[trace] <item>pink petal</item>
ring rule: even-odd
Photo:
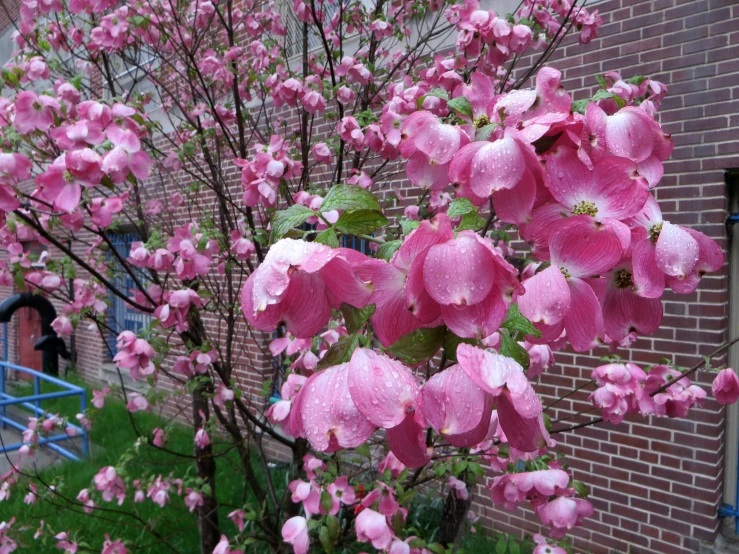
[[[357,276],[354,268],[360,263],[369,260],[360,253],[352,251],[354,258],[353,262],[348,261],[342,257],[337,256],[325,265],[319,272],[320,276],[325,284],[328,299],[332,307],[338,309],[343,302],[358,308],[366,306],[373,292],[372,284],[362,280]]]
[[[531,223],[522,224],[519,230],[522,238],[531,245],[532,252],[540,261],[546,261],[550,259],[549,246],[549,240],[553,230],[564,218],[570,211],[560,204],[555,202],[551,202],[535,208],[532,213]]]
[[[659,268],[656,263],[655,257],[656,253],[656,245],[650,238],[646,238],[636,244],[633,249],[632,254],[632,266],[633,270],[632,279],[634,283],[634,293],[645,298],[660,298],[664,292],[665,284],[665,277],[663,272]]]
[[[654,188],[660,181],[664,173],[664,167],[660,159],[656,155],[652,155],[637,164],[637,169],[640,175],[642,175],[647,181],[649,189]]]
[[[441,305],[440,313],[444,323],[449,329],[460,337],[481,339],[490,335],[498,329],[505,318],[507,306],[500,291],[496,285],[481,302],[470,306]]]
[[[392,260],[393,265],[408,272],[415,259],[419,257],[430,247],[436,244],[442,243],[452,239],[454,235],[449,217],[445,214],[438,214],[433,219],[422,221],[419,226],[407,236],[402,245]]]
[[[635,215],[644,205],[649,195],[647,180],[640,176],[634,163],[623,158],[608,157],[596,164],[592,176],[592,192],[593,198],[598,208],[598,218],[606,217],[617,219],[623,219]]]
[[[654,122],[647,113],[637,107],[626,107],[607,119],[605,132],[608,149],[616,156],[627,158],[635,162],[641,162],[651,155],[653,148],[652,126]]]
[[[422,397],[423,412],[430,425],[456,446],[471,446],[482,441],[486,436],[489,426],[493,403],[492,397],[470,380],[459,365],[454,365],[434,375],[424,386],[421,393]]]
[[[426,190],[439,190],[445,187],[449,182],[448,176],[449,164],[431,164],[426,155],[419,151],[414,154],[408,161],[406,168],[406,173],[409,179],[414,185]]]
[[[690,274],[699,258],[699,249],[697,241],[683,228],[664,221],[656,245],[655,260],[659,268],[668,276],[676,277],[681,279]]]
[[[497,217],[504,222],[519,225],[527,223],[531,221],[533,208],[536,197],[537,186],[536,181],[532,173],[526,168],[521,179],[513,189],[506,189],[500,190],[493,195],[494,206]]]
[[[349,364],[340,364],[326,369],[311,376],[299,392],[294,403],[290,427],[301,431],[315,449],[326,452],[334,441],[341,448],[352,448],[363,444],[374,432],[375,428],[359,411],[352,400],[348,384]],[[300,417],[300,423],[296,426],[292,421],[293,417]]]
[[[433,299],[440,304],[462,306],[474,305],[484,299],[491,290],[495,277],[487,250],[475,239],[473,231],[462,231],[456,239],[433,246],[429,250],[425,260],[423,274],[425,287]]]
[[[571,277],[587,277],[601,274],[607,272],[621,259],[623,252],[623,246],[620,238],[610,227],[600,224],[588,215],[576,215],[568,218],[564,221],[556,225],[549,242],[552,264],[566,269]]]
[[[419,391],[418,381],[407,367],[397,361],[368,349],[359,348],[355,351],[349,363],[348,386],[354,404],[370,423],[378,427],[390,428],[399,425],[404,419],[407,413],[414,408]]]
[[[495,191],[513,188],[522,177],[525,167],[525,161],[522,153],[516,141],[508,136],[485,145],[477,151],[472,160],[470,171],[470,185],[472,190],[477,196],[485,198],[491,196]]]
[[[370,302],[376,305],[375,314],[371,317],[372,327],[382,346],[387,348],[397,341],[400,337],[422,327],[423,323],[414,316],[407,308],[404,287],[406,279],[405,273],[393,265],[381,260],[369,260],[357,269],[357,273],[360,277],[373,283],[374,289]]]
[[[58,209],[69,213],[74,211],[79,205],[81,198],[81,185],[75,181],[64,185],[58,192],[54,200],[54,206]]]
[[[411,468],[417,468],[422,467],[430,461],[431,457],[430,449],[426,446],[424,428],[418,422],[419,417],[409,412],[401,424],[386,430],[387,437],[389,446],[392,452],[401,463]]]
[[[426,288],[424,276],[425,272],[425,260],[426,252],[423,256],[419,256],[416,261],[411,267],[406,279],[405,292],[405,299],[407,308],[411,314],[424,324],[429,324],[440,317],[440,306],[431,296]]]
[[[284,541],[293,545],[294,554],[307,554],[310,542],[306,518],[300,516],[296,516],[287,520],[283,526],[281,532]]]
[[[509,445],[522,452],[535,452],[545,447],[553,445],[544,425],[543,415],[539,414],[537,417],[526,418],[519,412],[507,393],[496,398],[496,405],[499,425],[504,432]]]
[[[613,340],[620,341],[634,330],[641,335],[649,335],[658,329],[662,321],[663,309],[661,301],[656,298],[644,298],[636,295],[627,288],[618,288],[613,285],[609,285],[606,290],[603,306],[604,325],[605,333]]]
[[[331,317],[331,307],[326,299],[325,287],[319,275],[296,272],[291,278],[290,284],[279,307],[281,318],[287,329],[298,338],[311,338],[320,332]]]
[[[496,397],[502,393],[503,389],[511,375],[517,372],[523,374],[523,368],[513,359],[472,346],[462,342],[457,349],[457,357],[459,364],[470,379],[482,389]]]
[[[567,336],[575,352],[582,352],[587,351],[599,345],[604,333],[604,327],[602,310],[594,291],[585,281],[575,278],[570,278],[568,282],[571,297],[570,308],[564,319]]]
[[[522,314],[535,324],[553,325],[563,320],[570,307],[570,291],[566,280],[559,267],[552,265],[524,282],[526,293],[518,298],[518,305]]]
[[[148,154],[143,151],[139,151],[129,156],[129,168],[135,177],[142,180],[146,179],[151,175],[151,171],[153,166],[153,162]]]
[[[417,149],[427,155],[430,163],[434,165],[443,165],[449,163],[454,155],[459,149],[462,143],[462,136],[458,127],[439,123],[424,127],[415,137],[415,145]]]

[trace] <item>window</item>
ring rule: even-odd
[[[151,315],[135,309],[122,299],[111,292],[109,296],[110,306],[108,313],[108,324],[110,328],[107,340],[111,357],[117,353],[116,341],[119,334],[123,331],[128,330],[138,334],[151,323]],[[108,263],[114,274],[112,282],[120,292],[131,295],[131,291],[138,289],[132,277],[122,268],[116,256],[110,251],[108,257]],[[109,236],[112,246],[121,258],[125,259],[129,255],[132,243],[141,240],[140,236],[136,233],[120,233]],[[135,273],[139,282],[145,281],[145,273],[137,269]]]

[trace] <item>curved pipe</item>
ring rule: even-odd
[[[7,323],[18,309],[26,307],[36,310],[40,315],[42,331],[42,337],[38,339],[34,345],[34,350],[42,351],[42,368],[44,372],[53,375],[58,375],[58,355],[66,359],[70,357],[63,339],[57,335],[51,324],[57,316],[54,306],[48,299],[40,295],[27,292],[15,294],[0,302],[0,323]]]

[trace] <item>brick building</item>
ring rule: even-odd
[[[667,220],[697,229],[716,239],[727,251],[727,263],[721,273],[704,278],[697,292],[688,296],[665,293],[663,327],[651,337],[638,339],[628,357],[643,366],[665,359],[688,368],[735,335],[739,319],[738,289],[730,274],[739,275],[739,253],[727,234],[727,215],[739,211],[739,183],[729,170],[739,170],[739,5],[735,0],[608,0],[587,5],[600,11],[604,22],[597,39],[584,47],[569,37],[548,63],[564,72],[564,86],[578,98],[590,97],[595,86],[594,75],[618,70],[626,77],[645,74],[668,85],[669,93],[658,115],[666,131],[671,133],[676,146],[656,195]],[[577,478],[589,484],[596,515],[573,533],[576,550],[597,553],[641,553],[690,554],[714,543],[723,527],[717,512],[722,503],[736,504],[738,409],[724,409],[708,398],[703,408],[693,410],[687,419],[630,418],[620,426],[601,424],[559,436],[556,451],[564,453]],[[585,383],[605,350],[586,355],[559,353],[556,365],[539,382],[539,392],[554,399]],[[109,362],[105,338],[81,327],[76,333],[77,371],[90,381],[108,381],[118,377]],[[539,531],[535,516],[522,510],[506,513],[495,510],[486,491],[479,490],[479,511],[496,530],[519,534]],[[239,377],[244,388],[258,389],[271,366],[258,344],[248,347],[253,356]],[[550,415],[558,419],[588,409],[587,394],[584,390],[559,403]],[[9,20],[0,8],[0,57],[7,52]],[[10,361],[18,361],[17,321],[9,325]],[[489,7],[501,11],[510,8],[510,2],[490,0]],[[739,346],[729,352],[728,361],[734,367],[739,366]],[[19,2],[1,0],[12,14]],[[702,373],[697,380],[700,385],[710,384],[710,376]],[[588,421],[589,414],[567,422]],[[722,530],[730,536],[731,525]],[[11,291],[0,290],[1,298]]]

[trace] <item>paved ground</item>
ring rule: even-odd
[[[0,430],[0,437],[2,441],[0,448],[0,476],[10,470],[12,466],[17,464],[18,450],[5,452],[2,445],[13,445],[22,442],[22,433],[9,427]],[[66,459],[46,445],[37,449],[34,457],[30,459],[26,458],[20,464],[21,469],[41,471],[51,465]],[[8,407],[7,415],[18,423],[25,424],[31,412],[21,409]],[[62,441],[59,445],[81,457],[82,447],[82,439],[71,439]]]

